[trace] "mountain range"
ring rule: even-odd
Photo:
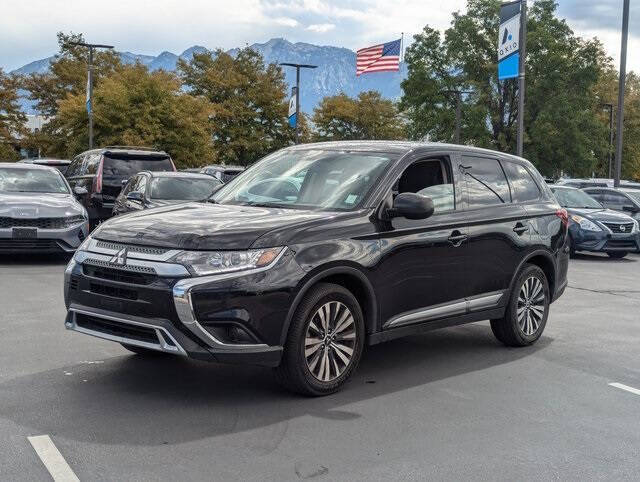
[[[281,38],[274,38],[265,43],[256,43],[250,46],[262,55],[266,63],[290,62],[317,65],[317,69],[301,71],[301,110],[310,114],[323,97],[343,92],[350,96],[356,96],[362,91],[377,90],[387,99],[398,100],[401,95],[400,83],[406,76],[406,65],[402,63],[400,72],[384,72],[367,74],[359,77],[355,75],[356,54],[352,50],[330,46],[320,46],[301,42],[293,43]],[[175,71],[178,59],[190,60],[194,53],[208,51],[205,47],[196,45],[187,49],[179,55],[165,51],[156,56],[146,55],[129,52],[118,52],[124,63],[140,62],[152,70],[162,69],[168,71]],[[50,63],[56,57],[52,56],[44,59],[36,60],[12,72],[18,74],[43,73],[48,71]],[[295,85],[295,69],[284,67],[286,81],[290,87]],[[24,97],[22,101],[23,110],[28,113],[34,113],[32,104]],[[236,48],[228,51],[232,56],[240,50]]]

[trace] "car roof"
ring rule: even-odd
[[[506,158],[517,162],[531,164],[526,159],[510,154],[497,151],[470,146],[432,142],[402,141],[330,141],[292,146],[288,149],[297,150],[311,150],[315,149],[338,150],[347,150],[367,152],[380,152],[397,154],[402,156],[413,151],[419,151],[423,152],[448,150],[446,151],[457,151],[470,154],[481,154],[498,155],[502,158]]]
[[[68,165],[71,161],[67,159],[43,158],[32,158],[28,159],[23,159],[17,162],[20,163],[33,164],[41,165],[54,164],[61,164]]]
[[[180,171],[175,172],[173,171],[141,171],[140,173],[146,174],[152,177],[182,178],[201,179],[205,179],[209,180],[213,178],[206,174],[197,173]]]
[[[150,155],[164,155],[168,157],[170,156],[164,151],[140,146],[105,146],[105,147],[84,151],[80,154],[99,153],[105,154],[114,153],[122,153],[126,154],[139,156]]]
[[[212,165],[207,165],[202,168],[203,169],[212,169],[231,170],[244,170],[245,168],[241,166],[235,165],[228,165],[210,164]]]

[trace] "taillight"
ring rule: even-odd
[[[569,216],[567,210],[563,208],[560,209],[556,211],[556,215],[561,219],[564,226],[568,226],[569,222]]]
[[[103,173],[103,167],[104,157],[102,157],[99,163],[97,171],[93,181],[93,192],[96,193],[101,193],[102,189]]]

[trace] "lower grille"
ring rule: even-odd
[[[86,314],[76,313],[76,323],[79,327],[113,336],[135,340],[156,345],[160,345],[160,341],[154,329],[141,326],[132,325],[111,320],[91,316]]]
[[[616,240],[609,240],[606,244],[604,249],[610,248],[617,249],[628,249],[633,250],[637,249],[637,245],[634,241]]]
[[[609,223],[602,223],[614,233],[619,234],[630,234],[632,231],[634,227],[634,223],[625,223],[621,224]]]
[[[42,229],[64,229],[73,225],[81,222],[84,220],[83,216],[73,216],[75,217],[63,218],[35,218],[29,219],[5,217],[0,217],[0,227],[1,229],[16,227],[32,227]]]
[[[94,283],[90,283],[90,292],[98,294],[118,298],[129,300],[138,300],[138,295],[137,291],[123,288],[115,287]]]
[[[34,250],[53,250],[51,251],[61,250],[57,242],[53,240],[41,239],[6,239],[2,238],[0,241],[0,250],[9,250],[16,251],[23,250],[27,251]]]

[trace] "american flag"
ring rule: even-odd
[[[401,38],[387,43],[361,49],[357,51],[357,68],[356,75],[359,76],[362,74],[373,72],[394,71],[399,71],[399,64],[401,44]]]

